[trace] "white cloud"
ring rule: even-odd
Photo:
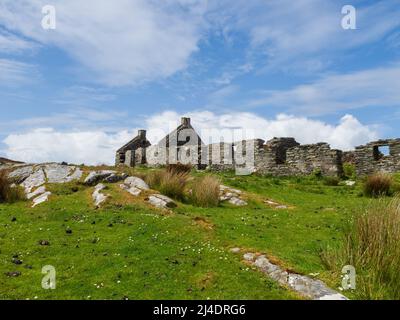
[[[71,56],[90,70],[99,81],[112,86],[134,84],[166,77],[186,68],[190,55],[198,49],[197,44],[202,34],[202,15],[206,8],[205,1],[122,0],[114,2],[106,0],[85,0],[53,1],[57,14],[57,30],[45,30],[41,28],[41,10],[43,5],[48,4],[46,0],[2,0],[0,4],[0,21],[10,30],[20,32],[25,36],[41,43],[56,46],[65,51]]]
[[[192,112],[184,115],[191,117],[193,126],[198,130],[205,142],[210,141],[205,135],[212,129],[216,130],[231,129],[245,129],[248,133],[253,131],[255,137],[267,140],[276,136],[281,137],[291,136],[296,138],[299,142],[304,143],[329,142],[333,147],[346,150],[375,139],[379,136],[374,129],[360,123],[356,118],[350,115],[344,116],[337,125],[331,125],[323,122],[302,117],[297,117],[285,115],[280,115],[273,119],[267,119],[251,113],[233,113],[217,115],[208,111]],[[51,128],[44,128],[40,129],[34,129],[24,133],[9,134],[3,141],[6,147],[4,151],[5,157],[30,162],[65,161],[72,163],[99,164],[113,164],[115,151],[135,136],[138,130],[125,130],[111,133],[103,130],[88,130],[62,131]],[[180,115],[173,111],[167,111],[160,114],[154,115],[148,118],[145,123],[148,130],[148,136],[151,142],[155,143],[170,131],[175,128],[179,121]]]
[[[365,70],[347,74],[329,75],[323,77],[310,84],[301,85],[288,90],[283,90],[265,91],[263,97],[257,98],[249,102],[249,106],[271,106],[284,108],[290,112],[303,113],[317,115],[328,114],[343,110],[347,110],[370,107],[374,107],[383,108],[400,106],[400,64],[398,63],[387,67]]]
[[[31,64],[20,62],[15,60],[7,59],[0,59],[0,86],[16,86],[31,82],[35,79],[39,77],[39,75],[35,66]]]
[[[197,112],[190,112],[183,115],[192,118],[192,125],[198,130],[200,135],[203,132],[207,133],[212,129],[224,130],[223,129],[240,130],[242,129],[247,132],[245,137],[252,138],[260,138],[266,141],[274,137],[295,137],[297,141],[303,144],[322,142],[328,142],[332,147],[347,150],[351,149],[358,145],[377,139],[379,135],[375,128],[364,125],[351,115],[346,115],[342,117],[337,125],[328,124],[322,121],[312,119],[305,117],[299,117],[283,114],[278,115],[275,119],[268,119],[252,113],[246,112],[234,112],[218,115],[209,111],[199,111]],[[147,124],[148,128],[158,128],[168,132],[177,125],[180,117],[178,113],[171,111],[167,111],[160,114],[154,115],[147,120]],[[207,137],[202,135],[203,141],[208,141]]]
[[[35,129],[27,133],[9,135],[3,142],[8,147],[5,151],[6,156],[15,159],[20,159],[26,162],[34,162],[65,161],[78,164],[84,163],[87,164],[113,164],[114,153],[118,148],[132,138],[133,132],[124,131],[112,134],[101,131],[88,131],[66,132],[57,131],[51,128],[43,128],[41,129]]]
[[[313,71],[323,69],[330,63],[326,56],[332,53],[344,52],[384,38],[400,26],[400,13],[398,2],[393,0],[365,3],[358,1],[351,3],[357,8],[357,30],[343,30],[341,26],[341,20],[343,16],[341,12],[342,5],[337,1],[303,0],[294,1],[290,0],[271,1],[259,0],[250,1],[246,0],[223,0],[213,3],[215,7],[212,16],[216,24],[230,40],[238,31],[247,35],[251,44],[251,54],[264,60],[263,64],[270,68],[277,68],[286,70]]]

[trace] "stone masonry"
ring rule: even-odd
[[[126,165],[132,167],[136,165],[145,165],[151,167],[156,167],[176,163],[191,164],[199,169],[207,168],[213,171],[235,170],[244,169],[251,173],[254,172],[265,175],[284,176],[292,176],[307,175],[318,172],[326,176],[343,176],[343,162],[349,162],[355,165],[358,176],[368,175],[377,172],[395,172],[400,171],[400,139],[381,140],[357,147],[355,151],[342,152],[341,150],[333,149],[326,143],[321,143],[305,145],[301,145],[292,137],[274,138],[266,142],[260,139],[246,140],[230,143],[223,142],[205,145],[191,124],[190,118],[182,118],[180,125],[157,144],[152,146],[146,138],[146,131],[140,130],[138,136],[116,152],[116,165]],[[380,151],[382,147],[386,147],[390,152],[386,155]]]
[[[356,170],[357,176],[362,176],[371,174],[375,172],[382,172],[391,173],[400,172],[400,139],[388,139],[386,140],[382,140],[371,142],[365,145],[356,147],[354,154]],[[389,150],[388,154],[381,153],[381,149],[386,147]]]

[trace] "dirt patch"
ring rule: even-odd
[[[193,220],[197,225],[203,228],[208,230],[212,230],[214,229],[214,225],[210,222],[205,219],[206,218],[200,217],[195,217]]]

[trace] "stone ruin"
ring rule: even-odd
[[[355,165],[357,174],[361,176],[381,171],[391,173],[400,171],[400,139],[382,140],[370,143],[363,146],[356,147],[355,151],[342,152],[341,150],[333,149],[328,144],[323,142],[315,144],[301,145],[292,137],[274,138],[266,142],[260,139],[252,139],[229,143],[223,142],[205,145],[200,137],[192,126],[190,118],[182,118],[179,126],[154,146],[146,139],[146,130],[139,130],[138,136],[118,150],[116,154],[116,165],[125,165],[132,167],[139,165],[145,165],[151,167],[155,167],[178,163],[190,164],[199,169],[204,169],[208,168],[213,171],[220,171],[246,169],[263,175],[286,176],[308,175],[319,171],[324,176],[343,176],[343,163],[348,162]],[[387,148],[386,154],[380,150],[383,146]]]
[[[357,175],[362,176],[371,174],[375,172],[380,172],[391,173],[400,172],[400,139],[388,139],[386,140],[381,140],[369,143],[365,145],[356,147],[354,154],[354,159]]]

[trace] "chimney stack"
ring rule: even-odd
[[[143,139],[146,139],[146,130],[139,130],[138,133],[139,137]]]
[[[191,122],[191,119],[190,118],[182,117],[181,120],[181,124],[185,126],[190,126]]]

